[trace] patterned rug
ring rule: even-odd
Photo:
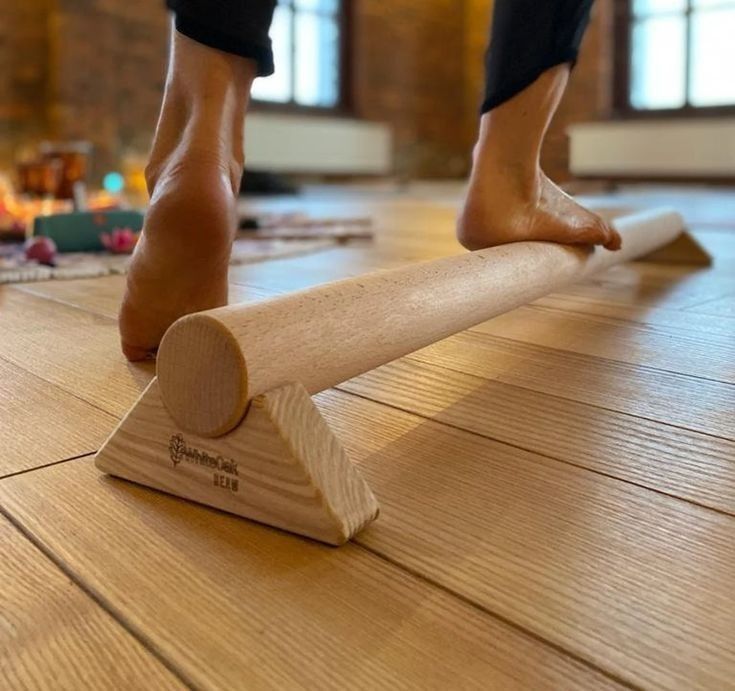
[[[0,245],[0,284],[50,280],[88,278],[125,273],[131,256],[101,252],[97,253],[65,253],[57,255],[56,266],[47,266],[25,259],[22,245]],[[239,238],[234,242],[230,265],[238,265],[302,255],[333,247],[341,241],[332,237],[315,237],[311,239],[263,239]]]

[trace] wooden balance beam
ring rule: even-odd
[[[688,255],[697,264],[707,258],[685,231],[681,216],[666,209],[635,214],[612,221],[624,239],[620,252],[539,242],[523,242],[453,256],[347,279],[249,305],[232,305],[183,317],[167,330],[158,352],[157,375],[96,456],[96,466],[104,472],[334,545],[347,541],[379,514],[376,500],[309,396],[531,301],[610,266],[643,257],[649,261],[680,263]]]

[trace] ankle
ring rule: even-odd
[[[180,165],[189,158],[214,162],[229,175],[233,193],[238,191],[244,165],[244,126],[251,85],[256,75],[256,65],[254,61],[225,53],[198,43],[174,31],[173,44],[162,105],[145,178],[151,195],[160,178],[174,166]]]

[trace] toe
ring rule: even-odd
[[[605,249],[613,251],[617,251],[621,249],[622,245],[622,238],[617,230],[611,227],[609,237],[607,241],[604,245]]]

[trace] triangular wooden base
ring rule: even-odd
[[[672,265],[712,266],[712,257],[701,246],[693,236],[684,231],[675,241],[645,256],[638,259],[637,261]]]
[[[231,432],[214,440],[182,432],[165,410],[155,378],[97,454],[96,465],[103,472],[333,545],[342,544],[377,517],[378,505],[370,489],[345,454],[340,444],[302,386],[298,383],[284,386],[253,399],[245,419]]]

